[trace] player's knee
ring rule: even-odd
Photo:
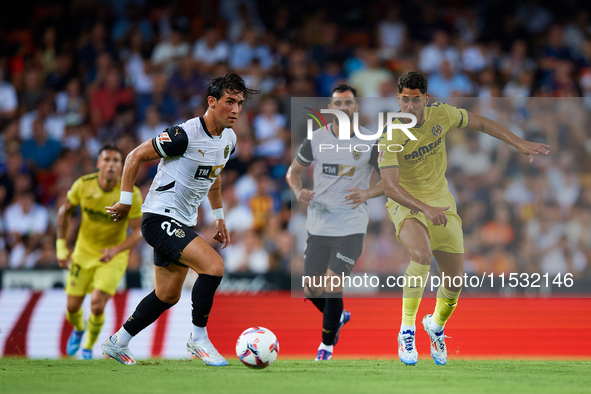
[[[67,304],[67,311],[71,314],[73,314],[79,311],[80,307],[79,305],[71,304]]]
[[[220,258],[219,261],[214,262],[214,263],[209,265],[205,271],[203,273],[208,274],[206,275],[221,277],[224,275],[224,267],[223,262]]]
[[[430,265],[432,256],[430,250],[416,249],[412,250],[410,250],[409,253],[411,260],[423,265]]]
[[[310,298],[314,298],[319,297],[322,293],[324,289],[323,288],[319,288],[311,287],[306,286],[304,289],[304,293],[305,297]]]
[[[91,306],[91,312],[96,316],[102,315],[104,312],[104,307],[106,307],[102,304],[97,302],[98,303],[92,303]]]
[[[157,294],[157,298],[161,301],[168,304],[175,305],[180,299],[181,295],[180,293],[170,292],[166,292],[162,294]]]

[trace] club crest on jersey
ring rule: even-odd
[[[419,211],[417,210],[411,209],[410,212],[411,215],[417,215]]]
[[[437,137],[438,136],[440,135],[442,131],[442,127],[440,125],[436,125],[432,127],[432,134]]]
[[[224,158],[225,160],[228,156],[230,148],[229,145],[226,145],[226,146],[224,150]]]
[[[354,159],[355,160],[359,160],[362,156],[362,152],[360,152],[353,150],[352,154]]]
[[[165,142],[170,142],[172,141],[170,137],[169,136],[168,132],[164,132],[158,137],[158,141],[162,143]]]

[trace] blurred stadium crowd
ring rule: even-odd
[[[459,105],[499,121],[521,136],[551,144],[552,156],[535,160],[532,166],[511,147],[465,131],[448,134],[449,180],[463,219],[469,272],[572,272],[576,277],[591,276],[591,134],[588,127],[591,92],[591,21],[577,1],[474,1],[407,1],[397,6],[389,1],[301,1],[288,4],[282,1],[228,0],[209,1],[111,0],[45,2],[25,0],[7,3],[0,25],[0,269],[56,269],[55,236],[56,211],[76,177],[95,171],[96,154],[103,142],[114,142],[126,153],[172,124],[204,114],[207,78],[229,71],[240,73],[250,86],[263,92],[248,103],[235,129],[240,145],[222,174],[224,206],[234,244],[223,251],[227,273],[271,273],[289,275],[291,260],[291,192],[283,179],[297,145],[291,143],[290,97],[327,96],[336,82],[349,82],[365,97],[395,97],[397,76],[413,68],[428,73],[431,97],[453,97]],[[381,201],[372,201],[372,220],[364,251],[356,272],[402,273],[407,260]],[[143,242],[131,256],[129,271],[151,266],[151,249]],[[137,184],[146,196],[157,162],[143,166]],[[200,210],[199,233],[213,234],[209,207]],[[72,224],[68,239],[72,248],[78,226]],[[573,99],[540,99],[536,97],[578,97]],[[292,219],[304,220],[299,210]],[[462,101],[461,97],[488,98]],[[522,98],[521,102],[497,97]]]

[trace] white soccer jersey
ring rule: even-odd
[[[377,161],[378,151],[374,141],[364,141],[353,135],[350,140],[339,140],[333,132],[331,123],[328,130],[324,127],[313,132],[312,140],[306,139],[301,146],[296,157],[297,161],[304,166],[314,165],[313,179],[314,185],[313,190],[315,194],[307,210],[306,230],[312,235],[329,236],[342,236],[354,234],[365,234],[369,220],[367,204],[363,204],[353,210],[344,197],[352,192],[348,190],[356,187],[366,191],[369,187],[372,168],[378,169]],[[366,129],[360,126],[360,133],[365,134],[372,134]]]
[[[212,136],[209,132],[202,117],[191,119],[184,123],[169,128],[157,137],[152,139],[152,143],[156,151],[162,158],[158,166],[158,170],[142,208],[142,212],[159,214],[171,217],[190,227],[195,226],[197,222],[198,207],[209,192],[211,186],[221,172],[236,147],[236,135],[232,129],[225,129],[220,136]]]

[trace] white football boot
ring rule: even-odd
[[[435,333],[431,328],[432,314],[428,314],[423,317],[422,323],[425,330],[429,334],[431,355],[434,361],[438,365],[445,365],[447,361],[447,348],[445,342],[445,338],[449,338],[445,336],[443,330],[439,333]]]
[[[124,365],[135,365],[136,363],[133,355],[130,350],[127,346],[123,347],[118,344],[117,337],[115,334],[108,339],[101,345],[102,353],[114,359]]]
[[[410,330],[406,330],[399,333],[398,336],[398,354],[400,359],[404,364],[409,365],[415,365],[418,360],[418,353],[416,349],[415,340],[415,332]]]
[[[197,343],[192,340],[192,332],[186,346],[188,351],[194,355],[200,358],[206,365],[213,366],[227,366],[228,362],[215,348],[209,339],[205,341]]]

